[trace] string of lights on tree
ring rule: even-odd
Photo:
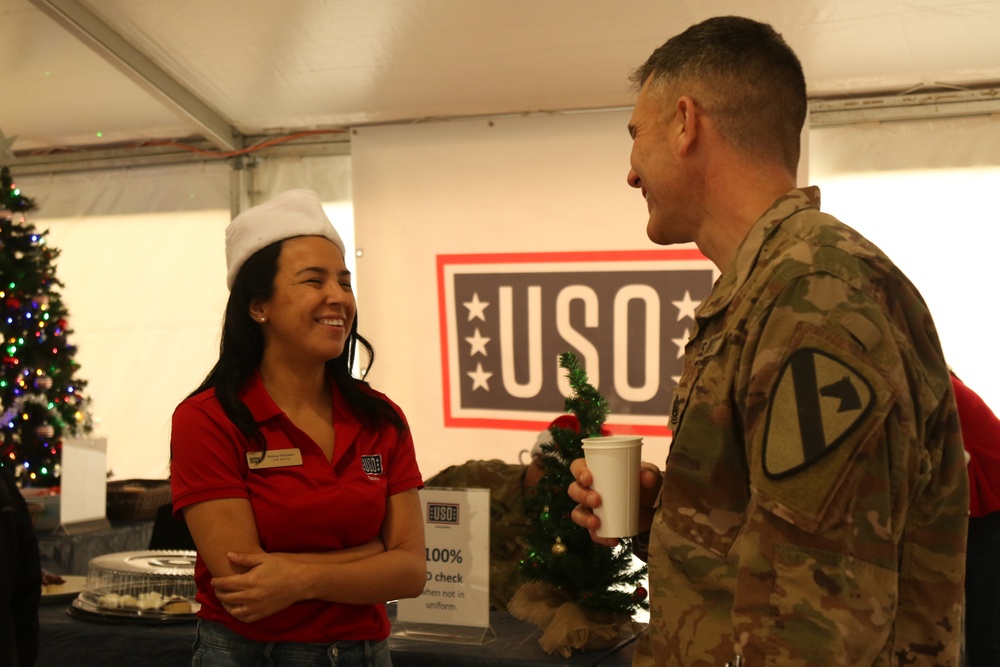
[[[577,416],[581,432],[557,426],[550,429],[553,442],[541,446],[544,457],[544,472],[533,493],[525,494],[524,507],[532,525],[527,535],[528,554],[520,564],[521,577],[526,580],[542,582],[560,590],[581,607],[618,615],[648,608],[647,591],[640,585],[646,574],[646,567],[634,568],[630,540],[624,538],[618,548],[611,549],[593,542],[588,531],[573,522],[570,515],[576,503],[566,493],[573,478],[569,467],[572,461],[583,456],[582,439],[600,435],[609,410],[606,399],[589,383],[587,373],[579,367],[577,358],[571,351],[560,355],[560,367],[566,369],[572,393],[565,401],[566,410]]]
[[[46,244],[46,232],[39,232],[24,216],[35,207],[35,202],[20,192],[6,166],[0,173],[0,329],[3,339],[0,357],[0,465],[13,466],[17,480],[23,486],[50,487],[59,485],[62,438],[85,435],[93,429],[84,389],[87,382],[75,377],[79,366],[74,360],[76,349],[69,341],[68,313],[58,292],[62,284],[56,276],[55,263],[60,251]]]

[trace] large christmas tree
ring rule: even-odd
[[[560,366],[566,369],[573,393],[565,402],[566,409],[577,417],[581,431],[557,427],[551,429],[553,443],[541,446],[545,457],[545,471],[533,493],[526,494],[524,502],[527,515],[533,524],[527,537],[529,552],[521,566],[522,579],[543,583],[561,592],[567,599],[581,607],[614,616],[630,615],[639,608],[648,608],[645,590],[639,585],[646,573],[646,567],[633,568],[630,540],[624,539],[618,547],[611,549],[593,542],[588,531],[573,522],[570,516],[575,504],[566,491],[574,479],[569,467],[573,460],[583,457],[582,438],[599,436],[608,413],[607,401],[588,381],[587,373],[580,368],[575,354],[567,352],[560,356]]]
[[[57,289],[63,285],[57,278],[54,263],[60,252],[46,243],[46,232],[40,232],[26,221],[25,214],[35,208],[33,200],[23,195],[12,179],[6,166],[0,175],[0,329],[4,338],[0,363],[0,465],[12,465],[21,486],[51,487],[59,485],[62,442],[64,437],[84,435],[91,430],[88,402],[83,392],[86,382],[76,377],[78,365],[74,360],[76,349],[69,341],[68,314]]]

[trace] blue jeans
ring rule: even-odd
[[[391,667],[391,658],[387,641],[339,641],[331,644],[284,642],[259,642],[247,639],[218,624],[199,620],[192,661],[192,667],[383,667]]]

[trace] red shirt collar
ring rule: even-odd
[[[239,397],[248,407],[254,419],[258,424],[284,414],[266,391],[259,370],[255,370],[240,391]],[[333,418],[338,434],[339,451],[343,451],[344,446],[353,441],[361,429],[361,425],[357,418],[341,398],[340,390],[331,377],[329,381],[331,392],[333,412]]]

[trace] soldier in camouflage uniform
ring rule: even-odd
[[[644,474],[645,502],[655,506],[649,539],[650,625],[635,652],[634,665],[743,666],[885,665],[959,665],[968,489],[959,424],[948,372],[930,314],[915,288],[882,252],[856,232],[820,210],[817,188],[794,189],[800,133],[806,110],[805,84],[797,58],[771,27],[743,18],[723,17],[705,21],[665,43],[633,76],[641,87],[629,128],[634,139],[629,180],[647,199],[649,239],[662,244],[693,241],[722,271],[712,293],[698,308],[670,415],[674,438],[663,476]],[[591,511],[601,499],[589,486],[593,479],[582,460],[574,463],[574,520],[592,530],[600,523]]]

